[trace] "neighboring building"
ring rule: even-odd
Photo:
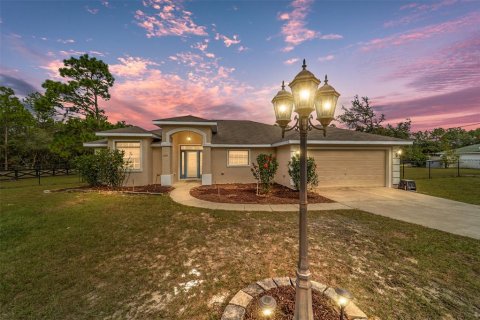
[[[135,126],[99,132],[95,134],[104,139],[85,143],[84,147],[101,148],[112,148],[124,150],[126,158],[130,160],[131,169],[126,185],[143,185],[157,183],[164,185],[171,185],[180,180],[200,180],[203,185],[222,183],[250,183],[255,181],[250,170],[252,162],[256,162],[256,157],[262,153],[272,154],[276,156],[279,166],[275,179],[277,183],[291,187],[291,182],[288,173],[288,162],[299,149],[299,134],[295,131],[288,132],[281,138],[281,129],[277,126],[245,120],[208,120],[189,115],[180,117],[161,119],[152,122],[162,128],[150,131]],[[356,186],[385,186],[390,187],[399,183],[400,173],[399,160],[397,152],[401,146],[412,144],[412,141],[336,128],[328,128],[326,138],[321,131],[314,130],[309,133],[308,154],[316,159],[320,186],[337,186],[341,187]]]
[[[457,167],[459,164],[461,168],[480,169],[480,144],[473,145],[462,147],[454,150],[455,154],[458,155],[459,163],[453,163],[448,167]],[[444,152],[440,152],[431,156],[430,159],[432,162],[431,167],[440,168],[444,166],[441,160]]]

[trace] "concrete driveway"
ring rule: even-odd
[[[421,225],[455,234],[461,235],[473,238],[480,239],[480,206],[450,200],[417,193],[383,187],[383,188],[319,188],[317,192],[324,196],[347,206],[391,218]]]

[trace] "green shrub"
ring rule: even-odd
[[[77,158],[74,163],[81,177],[86,181],[89,186],[97,186],[101,185],[100,172],[100,168],[98,164],[97,158],[95,154],[86,154]]]
[[[94,154],[81,156],[77,159],[76,164],[80,174],[85,181],[91,186],[106,185],[110,187],[121,187],[125,179],[128,165],[123,158],[123,151],[115,150],[110,150],[104,149]]]
[[[253,163],[251,169],[252,173],[257,181],[262,184],[262,190],[264,193],[268,193],[273,182],[274,177],[278,168],[278,163],[275,157],[270,154],[269,155],[265,154],[259,154],[257,157],[257,164]]]
[[[291,158],[291,160],[288,164],[288,172],[294,184],[295,189],[299,191],[300,183],[300,159],[299,155],[296,155]],[[318,176],[316,170],[316,165],[315,161],[313,157],[307,157],[307,188],[312,188],[318,186]]]

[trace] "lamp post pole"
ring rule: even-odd
[[[302,319],[313,319],[312,298],[308,254],[307,219],[307,208],[308,204],[307,197],[307,150],[308,128],[309,125],[307,117],[301,117],[299,121],[300,145],[300,179],[299,202],[299,253],[298,266],[296,274],[296,294],[294,319],[298,320]]]
[[[296,294],[294,320],[313,320],[312,296],[308,255],[307,216],[307,147],[308,131],[315,129],[322,131],[325,137],[327,127],[333,119],[337,100],[340,94],[329,84],[326,75],[323,87],[318,88],[320,81],[308,70],[304,59],[302,69],[289,85],[293,93],[287,91],[283,82],[281,89],[272,100],[276,118],[276,123],[282,128],[282,138],[287,131],[295,130],[299,132],[300,138],[300,173],[299,208],[299,256],[296,277]],[[322,126],[313,124],[311,113],[316,109],[317,119]],[[293,108],[297,114],[295,118],[296,122],[292,127],[287,127],[291,120]]]

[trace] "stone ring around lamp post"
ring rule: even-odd
[[[313,129],[322,130],[325,137],[328,126],[333,119],[338,98],[340,95],[329,83],[326,75],[324,85],[319,88],[320,80],[316,78],[314,74],[307,70],[305,60],[303,60],[302,70],[296,76],[293,81],[289,83],[292,93],[287,91],[282,81],[282,87],[272,101],[277,123],[282,130],[282,138],[286,132],[293,130],[299,131],[300,137],[300,177],[299,200],[299,256],[297,272],[294,320],[313,320],[312,300],[308,254],[307,219],[307,146],[308,132]],[[295,123],[292,127],[287,127],[291,120],[292,110],[296,112]],[[311,113],[315,110],[320,127],[313,123]]]
[[[226,307],[222,315],[221,320],[243,320],[245,316],[246,311],[255,298],[263,295],[269,290],[277,288],[290,287],[296,288],[296,279],[288,277],[275,277],[265,279],[252,283],[235,294]],[[321,294],[328,298],[332,303],[332,305],[339,306],[341,296],[336,293],[336,289],[311,280],[312,290]],[[367,315],[356,306],[354,302],[350,300],[344,307],[344,315],[350,320],[367,320]]]

